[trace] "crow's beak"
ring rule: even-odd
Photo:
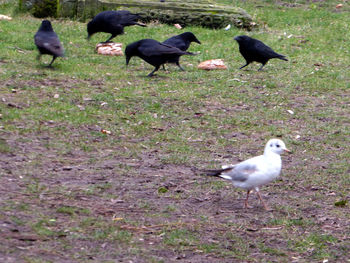
[[[199,44],[201,44],[201,42],[197,39],[195,42]]]

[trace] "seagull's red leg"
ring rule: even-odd
[[[251,208],[248,204],[248,200],[250,192],[250,190],[247,190],[246,200],[245,201],[244,208]]]
[[[262,198],[259,191],[256,191],[256,193],[258,196],[260,200],[263,205],[265,210],[267,211],[271,211],[271,210],[266,204]]]

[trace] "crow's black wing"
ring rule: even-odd
[[[57,35],[53,32],[37,32],[37,33],[34,38],[36,44],[38,48],[45,49],[51,53],[56,56],[63,56],[64,54],[64,49]]]
[[[281,55],[272,50],[269,46],[265,45],[263,42],[256,40],[254,45],[254,49],[262,56],[268,58],[273,58],[280,57]]]
[[[140,53],[145,56],[153,56],[168,55],[172,54],[177,55],[183,55],[188,53],[183,51],[175,47],[170,46],[165,44],[160,43],[154,40],[152,41],[147,41],[142,44],[139,48]]]
[[[183,39],[182,39],[177,36],[173,36],[175,37],[172,37],[164,41],[163,44],[169,45],[177,48],[183,51],[185,51],[189,48],[188,47]]]
[[[123,26],[130,26],[135,25],[146,26],[138,23],[137,20],[142,18],[137,14],[129,13],[131,12],[124,10],[123,10],[115,12],[117,13],[116,17],[118,20],[119,24],[120,24]]]

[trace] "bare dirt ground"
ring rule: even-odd
[[[298,165],[302,165],[300,153],[283,157],[284,169],[290,177],[282,175],[281,179],[262,189],[263,196],[273,208],[273,212],[265,212],[253,194],[251,198],[252,209],[243,209],[244,192],[233,188],[229,183],[195,174],[192,166],[169,164],[162,162],[163,148],[153,149],[147,147],[136,155],[126,154],[130,149],[120,146],[108,146],[108,139],[94,135],[99,131],[95,126],[73,127],[63,127],[70,132],[63,136],[56,132],[61,123],[46,121],[36,130],[31,132],[24,131],[32,125],[28,122],[14,124],[19,128],[10,132],[2,132],[1,137],[4,150],[0,153],[0,202],[3,206],[0,221],[0,262],[227,262],[319,262],[330,254],[338,262],[347,262],[348,258],[350,221],[347,207],[334,207],[338,195],[319,185],[305,185],[293,179],[293,173]],[[324,169],[330,164],[317,160],[309,160],[308,168]],[[25,107],[25,103],[16,102],[9,96],[5,99],[9,106]],[[86,151],[73,146],[81,141],[92,146]],[[262,151],[249,145],[247,151],[252,157]],[[133,144],[143,140],[119,137]],[[231,152],[228,157],[240,162],[236,156],[239,152]],[[244,138],[244,134],[236,133],[231,136]],[[206,167],[206,161],[202,160],[201,166]],[[74,147],[65,149],[69,143]]]
[[[209,31],[203,28],[185,28],[195,33],[203,44],[190,47],[199,55],[180,58],[186,72],[179,72],[176,66],[167,66],[167,71],[159,70],[153,79],[145,78],[153,67],[135,57],[126,70],[124,58],[100,56],[94,53],[95,42],[106,40],[104,34],[96,35],[90,43],[86,41],[86,23],[52,18],[54,28],[68,52],[66,58],[58,58],[51,70],[43,66],[52,59],[46,56],[39,63],[35,58],[38,54],[32,38],[42,21],[29,15],[14,13],[12,21],[0,24],[0,263],[85,262],[186,262],[190,263],[221,262],[330,262],[350,262],[350,171],[349,167],[350,135],[349,36],[348,24],[349,1],[256,1],[239,1],[260,25],[256,31],[248,32],[236,29]],[[243,209],[245,192],[220,179],[200,175],[196,169],[218,168],[222,164],[235,163],[262,153],[264,144],[271,136],[282,138],[294,154],[282,156],[283,168],[279,179],[261,188],[262,196],[274,211],[266,212],[253,193],[250,198],[251,209]],[[233,36],[246,34],[257,38],[288,57],[289,62],[272,60],[260,73],[255,63],[239,71],[244,62]],[[145,37],[163,40],[178,33],[177,29],[157,23],[150,23],[147,28],[130,27],[116,39],[124,45]],[[224,58],[229,70],[204,72],[196,69],[197,62],[213,58]],[[14,0],[0,0],[9,15],[13,12]]]

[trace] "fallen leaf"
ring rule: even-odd
[[[196,112],[193,114],[197,117],[200,117],[204,115],[204,113],[200,112]]]
[[[247,228],[246,230],[251,232],[255,232],[259,230],[258,228]]]
[[[267,228],[269,227],[263,228],[260,229],[262,230],[278,230],[284,228],[281,226],[279,227],[275,227]]]
[[[118,199],[111,199],[111,201],[113,204],[118,203],[124,203],[124,200]]]
[[[81,105],[77,105],[77,107],[81,110],[85,110],[85,107]]]
[[[230,29],[231,27],[230,23],[229,25],[224,28],[225,31],[226,29],[226,31]]]
[[[9,103],[6,105],[13,108],[22,109],[22,107],[17,105],[13,103]]]
[[[325,195],[329,196],[334,196],[338,195],[334,192],[330,192]]]
[[[334,205],[338,207],[345,207],[347,205],[348,201],[346,200],[341,200],[334,203]]]
[[[166,193],[168,190],[168,188],[164,186],[158,188],[158,193]]]

